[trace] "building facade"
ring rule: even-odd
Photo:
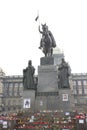
[[[1,85],[2,90],[1,105],[1,109],[0,110],[3,111],[12,111],[21,109],[22,105],[21,107],[22,102],[21,104],[23,89],[22,76],[5,76],[1,77],[2,80],[1,81],[2,87]]]
[[[78,74],[74,73],[76,74],[72,74],[72,82],[73,92],[72,90],[73,94],[76,108],[83,111],[87,111],[87,73],[76,73]]]

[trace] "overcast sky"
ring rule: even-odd
[[[46,23],[53,34],[56,41],[58,47],[64,51],[65,59],[69,64],[73,73],[87,73],[87,20],[87,0],[0,0],[0,66],[6,74],[7,75],[22,75],[22,70],[27,67],[28,61],[28,60],[32,60],[32,64],[36,69],[37,72],[37,68],[40,63],[40,57],[44,56],[42,52],[38,49],[40,41],[40,35],[38,31],[38,29],[39,21],[35,22],[35,18],[37,15],[37,11],[39,11],[39,16],[40,24],[42,23]]]

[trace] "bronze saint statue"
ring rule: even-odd
[[[40,45],[39,49],[43,49],[42,50],[46,57],[47,56],[52,56],[53,52],[53,48],[57,47],[56,46],[56,43],[54,38],[51,32],[51,31],[48,30],[48,26],[46,24],[42,24],[42,32],[40,29],[40,25],[39,27],[39,31],[42,35],[41,42],[40,40]]]
[[[30,89],[34,88],[34,77],[35,69],[32,65],[32,61],[30,60],[29,59],[28,66],[27,68],[23,70],[23,83],[24,89]]]
[[[70,88],[69,81],[70,72],[70,68],[68,64],[69,63],[66,63],[63,57],[61,64],[59,65],[58,72],[58,84],[59,88]]]

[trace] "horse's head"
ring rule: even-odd
[[[40,25],[42,25],[42,29],[43,31],[47,31],[48,30],[48,26],[45,24],[47,23],[43,24]]]

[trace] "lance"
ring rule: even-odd
[[[39,26],[38,26],[40,29],[40,22],[39,11],[37,11],[37,17],[35,19],[36,23],[38,20]],[[40,40],[41,38],[41,32],[40,34]]]

